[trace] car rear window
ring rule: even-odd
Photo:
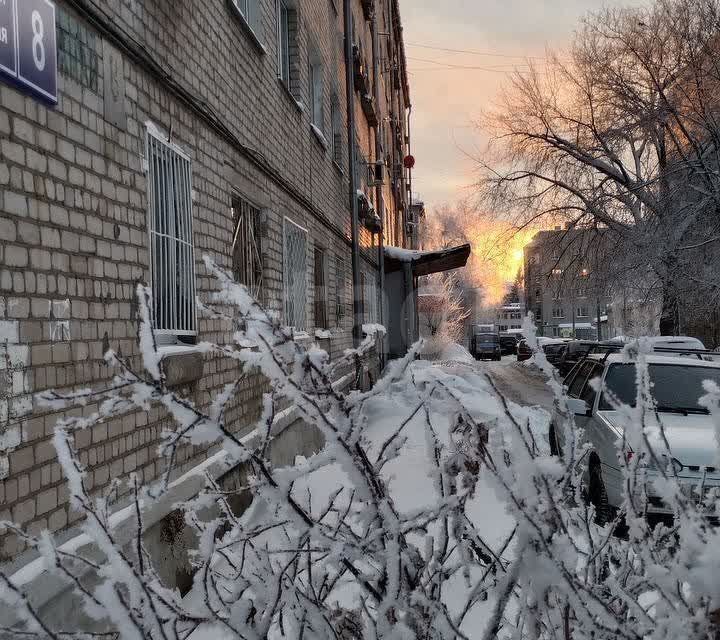
[[[649,364],[649,373],[651,384],[651,394],[657,406],[680,410],[684,409],[698,411],[704,411],[698,401],[705,393],[702,382],[709,379],[720,385],[720,368],[669,364]],[[636,368],[634,364],[617,363],[609,367],[604,384],[606,389],[614,394],[618,400],[630,406],[636,406]],[[599,410],[609,410],[613,409],[607,393],[603,392],[600,402]]]
[[[478,334],[475,338],[477,343],[485,344],[490,343],[498,343],[498,336],[493,334]]]

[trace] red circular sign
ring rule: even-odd
[[[405,168],[411,169],[413,168],[415,164],[415,160],[414,156],[410,155],[408,155],[404,158],[403,163]]]

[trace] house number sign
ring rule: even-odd
[[[0,0],[0,76],[27,90],[41,98],[54,104],[57,103],[57,60],[55,14],[55,4],[50,0]]]

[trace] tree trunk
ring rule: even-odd
[[[667,279],[663,279],[663,291],[662,304],[659,327],[660,335],[665,336],[674,336],[679,334],[679,302],[676,288],[672,282]]]

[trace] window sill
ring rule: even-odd
[[[231,0],[229,0],[230,10],[239,22],[252,43],[261,54],[265,55],[267,54],[267,50],[265,46],[258,36],[254,29],[240,12],[234,5]]]
[[[158,347],[162,368],[166,378],[166,385],[173,387],[192,383],[202,378],[204,364],[203,351],[195,345],[170,345]]]
[[[312,122],[310,125],[311,130],[319,144],[322,147],[324,151],[327,151],[329,144],[322,131]]]
[[[282,88],[283,92],[290,100],[299,113],[303,113],[305,110],[303,103],[297,100],[296,98],[282,79],[283,78],[278,77],[278,83]]]

